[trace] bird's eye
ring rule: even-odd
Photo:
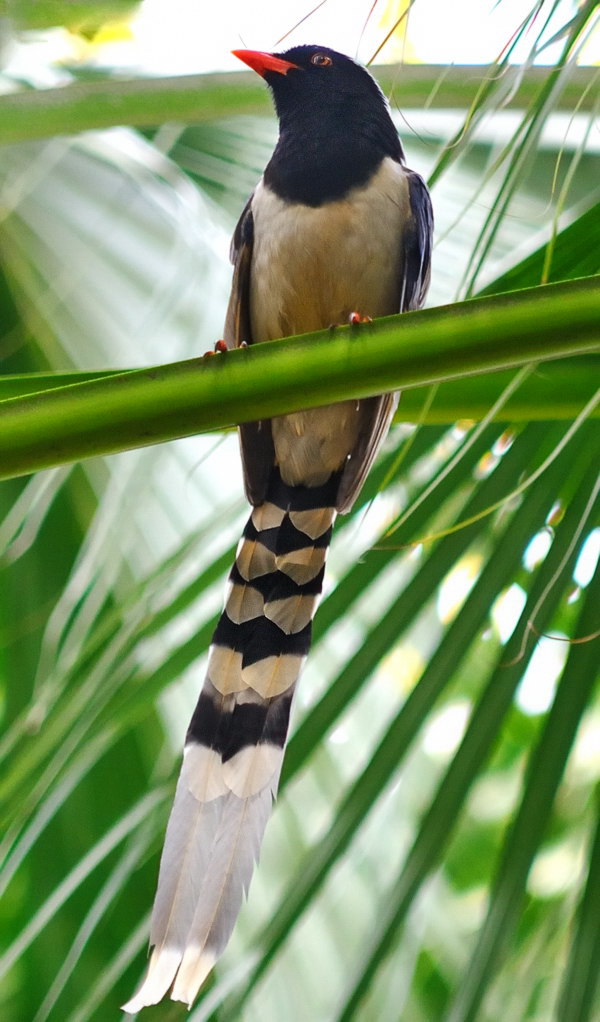
[[[332,65],[332,59],[325,54],[319,53],[315,53],[311,58],[311,64],[323,67]]]

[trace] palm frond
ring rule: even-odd
[[[598,965],[597,694],[598,518],[595,353],[469,378],[451,370],[459,338],[476,331],[459,304],[441,384],[426,336],[438,313],[426,311],[413,368],[420,387],[406,390],[399,408],[406,424],[396,426],[353,514],[338,523],[328,582],[302,684],[279,799],[257,875],[230,950],[192,1015],[194,1019],[400,1018],[592,1020],[598,1008]],[[5,481],[0,488],[0,642],[2,799],[0,1004],[5,1017],[84,1022],[113,1015],[143,969],[150,901],[179,750],[244,510],[234,439],[206,436]],[[0,132],[7,146],[0,176],[4,206],[0,290],[3,323],[0,403],[44,408],[52,392],[110,393],[108,371],[195,358],[219,337],[228,281],[227,248],[232,218],[263,166],[274,135],[263,92],[242,75],[126,82],[107,80],[0,96]],[[576,49],[591,24],[594,4],[586,2],[561,26],[555,4],[535,3],[495,65],[485,73],[386,70],[404,109],[434,104],[430,113],[410,112],[410,122],[426,141],[410,140],[410,164],[431,171],[439,226],[433,303],[451,301],[462,277],[491,297],[553,282],[561,298],[548,305],[547,338],[563,333],[562,355],[575,348],[574,316],[595,309],[591,278],[600,271],[594,141],[583,122],[594,109],[594,71],[575,66]],[[52,136],[115,123],[157,126],[167,117],[198,124],[148,136],[122,129],[71,139]],[[480,308],[508,310],[503,338],[518,348],[517,300],[487,298]],[[579,136],[542,134],[560,108],[582,122]],[[554,33],[564,54],[550,71],[532,65]],[[536,298],[527,315],[538,319],[535,358],[544,356],[543,303]],[[509,53],[530,38],[530,67],[514,68]],[[480,343],[499,348],[497,322],[479,323]],[[467,112],[459,131],[453,115],[425,118],[458,103]],[[230,372],[216,364],[203,373],[212,388]],[[315,345],[306,341],[305,369],[309,380]],[[403,322],[390,328],[390,345],[402,340]],[[166,1004],[153,1010],[156,1018],[178,1017]],[[209,413],[206,428],[235,420]]]

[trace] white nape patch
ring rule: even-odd
[[[295,528],[307,535],[313,540],[318,538],[331,527],[335,519],[335,510],[332,508],[322,508],[302,511],[289,511],[289,518]]]
[[[323,548],[309,546],[304,548],[279,555],[275,558],[276,568],[298,583],[303,584],[312,580],[319,572],[323,566],[327,551]]]
[[[227,647],[212,645],[210,649],[207,670],[207,677],[215,688],[223,695],[231,695],[247,687],[242,675],[242,654]]]
[[[157,1003],[162,999],[172,983],[182,958],[182,951],[164,946],[154,948],[150,960],[148,973],[142,987],[127,1003],[122,1006],[123,1011],[130,1014],[135,1014],[143,1008]]]
[[[264,607],[264,599],[261,593],[250,585],[244,585],[229,582],[225,603],[225,608],[227,615],[232,622],[239,624],[262,616]]]
[[[218,752],[203,745],[194,743],[185,747],[182,771],[182,777],[192,795],[199,801],[203,803],[210,802],[222,795],[227,794],[229,789],[224,779],[223,766],[221,756]]]
[[[171,995],[172,1000],[185,1002],[190,1009],[202,984],[215,964],[217,956],[211,951],[192,944],[188,946],[183,957]]]
[[[245,684],[253,689],[266,699],[282,694],[295,684],[305,657],[289,654],[267,657],[243,668],[242,675]]]
[[[245,747],[223,764],[223,774],[229,789],[238,797],[243,799],[257,794],[265,788],[278,773],[284,751],[280,747],[267,743],[261,743],[257,745]]]
[[[236,558],[236,564],[240,573],[245,580],[250,581],[263,575],[268,574],[276,570],[275,555],[258,540],[250,540],[243,538],[239,546]]]
[[[318,594],[306,595],[292,596],[282,599],[268,601],[264,606],[264,615],[274,623],[287,635],[301,631],[312,619],[318,599]]]
[[[267,501],[253,509],[251,517],[255,528],[259,531],[271,528],[278,527],[282,522],[286,512],[282,509],[270,502]]]

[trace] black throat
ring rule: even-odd
[[[276,147],[264,173],[264,183],[282,199],[315,207],[344,198],[352,189],[366,184],[377,171],[386,155],[398,162],[403,162],[403,150],[397,133],[387,109],[383,102],[376,105],[342,104],[318,110],[311,106],[279,111],[280,133]]]

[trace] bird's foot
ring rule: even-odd
[[[372,317],[361,315],[358,311],[353,311],[349,314],[346,322],[351,326],[357,326],[363,324],[372,323]],[[329,325],[329,330],[332,332],[336,330],[338,326],[345,325],[345,323],[333,323]]]
[[[224,353],[228,351],[228,347],[226,343],[223,339],[220,339],[215,342],[214,349],[209,351],[205,352],[203,357],[205,358],[214,356],[215,354]]]

